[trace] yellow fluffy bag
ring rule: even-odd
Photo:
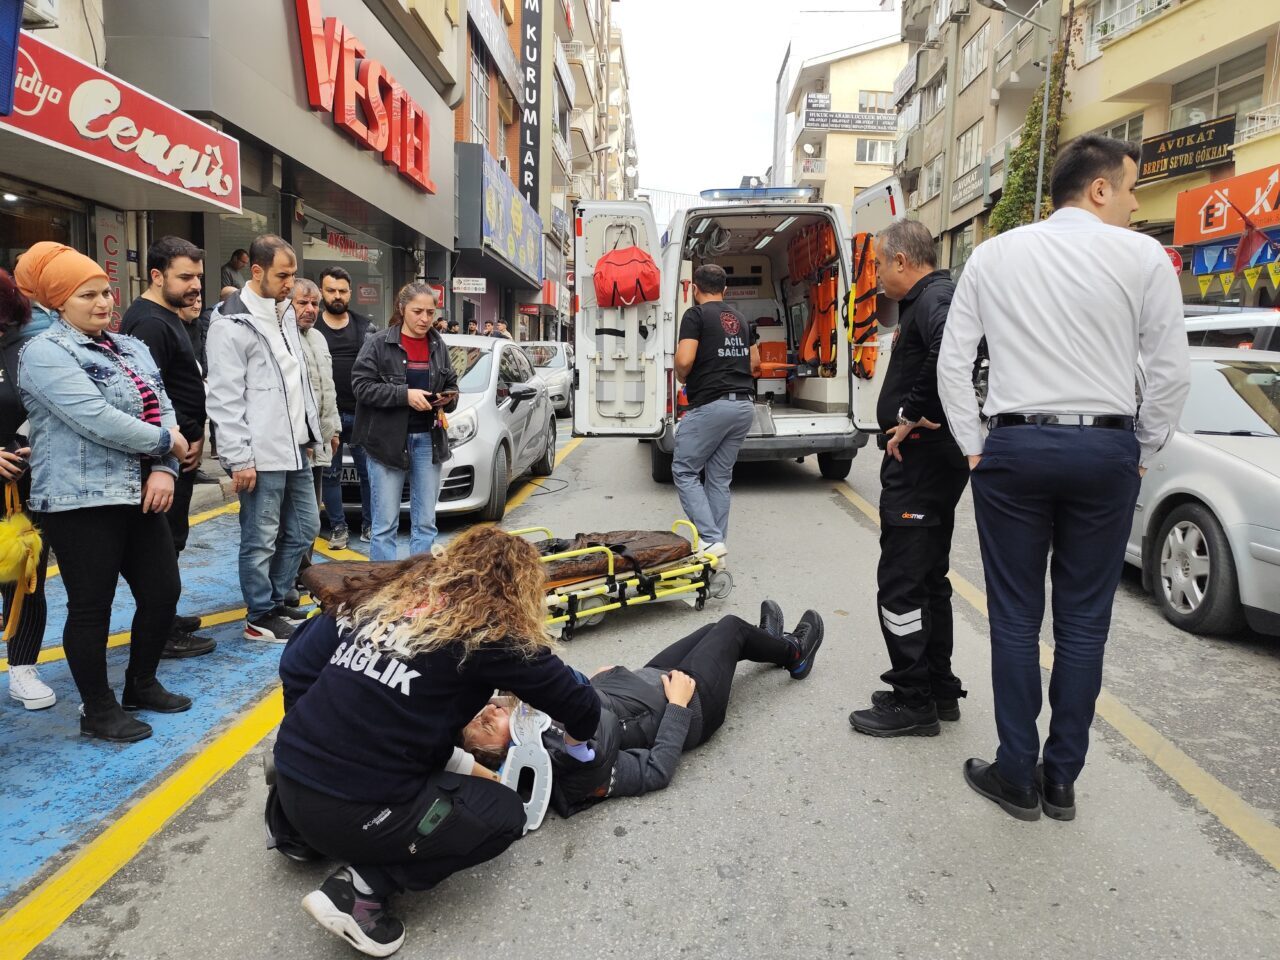
[[[21,501],[15,481],[5,484],[5,500],[6,516],[0,520],[0,584],[18,584],[5,626],[2,640],[7,643],[17,628],[25,597],[35,591],[42,544],[41,535],[21,508]]]

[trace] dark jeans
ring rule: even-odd
[[[937,699],[955,699],[966,695],[951,666],[953,639],[952,585],[947,577],[956,506],[968,481],[967,462],[955,444],[948,440],[907,441],[901,445],[902,462],[886,453],[881,468],[881,550],[877,573],[879,617],[892,667],[880,677],[908,704],[917,708]]]
[[[1088,745],[1088,733],[1101,685],[1104,649],[1139,486],[1137,441],[1133,432],[1098,428],[1031,425],[995,428],[986,440],[983,458],[972,475],[975,510],[985,571],[991,634],[995,719],[1000,742],[997,758],[1001,775],[1016,785],[1030,785],[1040,745],[1036,722],[1042,703],[1038,643],[1045,606],[1044,581],[1050,551],[1055,651],[1048,695],[1052,714],[1043,753],[1047,780],[1073,784],[1083,767]]]
[[[404,803],[373,803],[342,800],[314,790],[278,773],[277,780],[279,799],[290,823],[306,843],[331,859],[350,864],[380,897],[404,890],[427,890],[454,873],[496,857],[522,835],[526,816],[517,792],[491,780],[440,771],[429,774],[418,795]],[[425,837],[419,831],[419,823],[437,800],[450,804],[450,813]]]
[[[366,455],[362,447],[350,444],[351,433],[354,425],[354,413],[341,412],[340,416],[341,422],[340,444],[333,457],[332,465],[324,472],[323,489],[323,502],[331,530],[346,524],[340,480],[344,446],[349,445],[359,479],[360,489],[362,527],[371,525],[370,488]]]
[[[196,471],[180,473],[175,482],[172,507],[165,515],[171,531],[175,552],[181,554],[187,544],[189,533],[189,513],[195,482]]]
[[[705,626],[671,645],[653,657],[646,666],[666,671],[677,669],[690,675],[697,685],[696,695],[701,709],[702,722],[699,734],[686,740],[685,750],[707,741],[724,723],[737,664],[743,660],[789,667],[795,649],[788,641],[779,639],[736,616],[727,616],[714,624]]]
[[[114,704],[114,695],[108,683],[105,654],[112,606],[119,576],[123,576],[135,599],[136,611],[133,620],[126,680],[145,680],[154,677],[165,642],[169,638],[181,589],[171,532],[163,514],[144,513],[140,506],[100,506],[37,515],[37,521],[58,560],[67,595],[67,613],[62,642],[69,667],[88,713],[98,712]]]

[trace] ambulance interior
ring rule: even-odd
[[[847,285],[836,232],[829,218],[821,213],[776,211],[751,213],[721,206],[688,212],[679,267],[677,318],[693,303],[691,282],[694,270],[706,261],[722,266],[728,275],[725,299],[756,327],[762,370],[755,384],[758,418],[800,416],[810,413],[847,413],[849,408],[849,356],[841,316]]]

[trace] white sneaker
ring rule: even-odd
[[[20,665],[9,667],[9,692],[11,697],[21,703],[28,710],[38,710],[52,707],[56,702],[56,694],[40,679],[36,665]]]
[[[701,554],[723,559],[727,554],[727,547],[724,542],[718,541],[708,545],[702,546]]]

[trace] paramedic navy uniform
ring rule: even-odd
[[[952,588],[947,576],[956,505],[968,481],[968,466],[946,423],[937,391],[936,364],[955,284],[945,270],[937,270],[919,280],[900,303],[899,326],[877,409],[878,426],[887,431],[897,426],[899,414],[912,421],[922,418],[941,425],[940,430],[917,429],[900,444],[901,462],[886,452],[881,468],[881,552],[878,570],[878,604],[881,624],[892,667],[881,676],[910,708],[926,707],[931,700],[954,699],[967,695],[951,668],[953,641]]]

